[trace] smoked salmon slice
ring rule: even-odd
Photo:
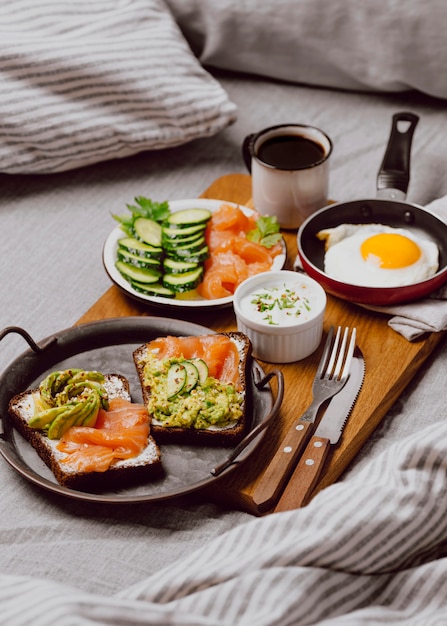
[[[257,215],[254,213],[248,216],[238,207],[223,202],[218,211],[214,212],[210,221],[210,226],[212,230],[231,230],[235,233],[246,232],[255,228],[256,225]]]
[[[199,295],[206,299],[219,299],[233,295],[236,288],[248,277],[271,269],[274,258],[283,250],[279,244],[268,248],[257,242],[248,240],[246,235],[256,227],[256,222],[259,216],[256,212],[248,216],[238,207],[223,203],[209,221],[205,233],[205,237],[210,252],[210,256],[205,263],[205,271],[202,281],[197,288]]]
[[[147,344],[148,349],[159,360],[182,357],[186,359],[201,358],[208,365],[208,374],[226,384],[234,384],[236,389],[240,391],[241,385],[239,367],[240,356],[236,344],[228,336],[215,334],[217,335],[207,335],[183,337],[168,336],[155,339]]]
[[[249,268],[246,262],[239,256],[230,251],[213,254],[205,263],[205,273],[204,278],[198,289],[201,296],[209,299],[225,297],[233,294],[237,286],[250,275]]]
[[[69,464],[80,472],[105,472],[115,460],[135,457],[147,446],[149,434],[149,418],[147,410],[143,405],[132,403],[127,400],[117,397],[109,401],[109,410],[100,409],[96,423],[94,427],[75,426],[69,429],[63,436],[57,446],[58,451],[67,454],[60,462]]]

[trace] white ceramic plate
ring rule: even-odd
[[[103,261],[105,269],[113,283],[126,293],[140,302],[159,306],[170,307],[193,308],[221,307],[229,305],[233,302],[233,296],[213,300],[203,299],[198,296],[193,300],[166,298],[159,296],[146,295],[134,290],[116,268],[115,263],[117,258],[118,240],[125,236],[121,227],[117,226],[106,239],[103,250]],[[220,208],[224,201],[205,199],[185,199],[187,200],[169,201],[169,207],[172,212],[193,208],[205,208],[214,212]],[[279,270],[284,267],[286,260],[286,249],[283,241],[283,253],[276,255],[271,270]],[[225,201],[226,205],[238,206],[247,215],[253,214],[253,210],[244,206]]]

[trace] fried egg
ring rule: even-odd
[[[354,285],[370,287],[397,287],[413,284],[424,280],[435,274],[438,269],[438,249],[436,244],[407,230],[379,224],[342,224],[336,227],[322,230],[316,236],[325,242],[324,272],[330,277],[336,280]]]

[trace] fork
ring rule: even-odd
[[[339,326],[334,339],[334,328],[331,327],[327,337],[323,352],[312,385],[312,401],[306,410],[292,425],[282,441],[273,458],[261,477],[258,481],[252,496],[253,501],[260,513],[265,512],[275,504],[315,429],[318,412],[322,404],[341,391],[348,379],[356,340],[356,329],[353,328],[349,339],[350,328],[346,327],[342,337],[342,330]]]

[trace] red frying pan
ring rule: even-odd
[[[393,115],[391,132],[383,161],[378,174],[377,185],[378,192],[376,198],[337,203],[327,206],[313,214],[302,224],[297,233],[297,241],[298,251],[304,270],[321,284],[327,292],[346,300],[362,304],[377,305],[392,305],[411,301],[427,296],[447,282],[447,223],[430,211],[420,206],[405,201],[409,181],[410,155],[413,134],[419,118],[412,113],[402,112]],[[317,239],[317,233],[323,229],[335,227],[343,223],[352,224],[378,223],[397,228],[404,228],[423,238],[435,242],[439,251],[439,265],[437,273],[433,276],[420,282],[400,287],[364,287],[332,279],[324,272],[324,242]]]

